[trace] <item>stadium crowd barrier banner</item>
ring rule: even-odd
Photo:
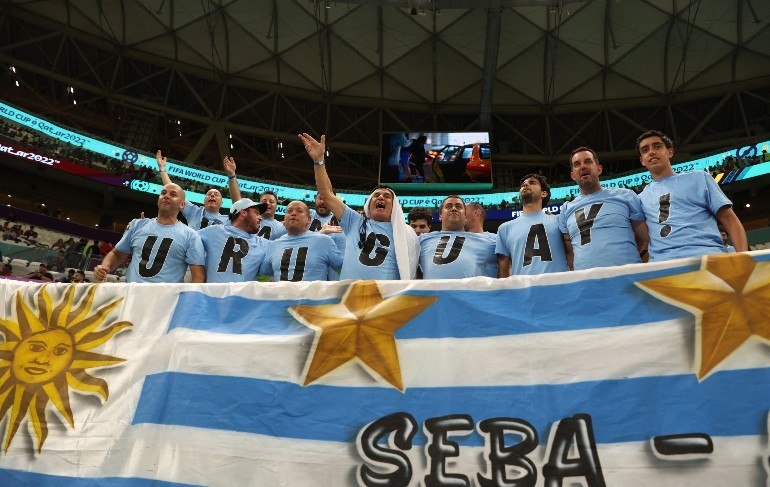
[[[124,284],[74,285],[1,282],[0,409],[3,438],[0,459],[0,485],[313,485],[571,485],[765,485],[768,477],[768,411],[770,403],[770,253],[765,251],[520,278],[419,281],[180,285]]]

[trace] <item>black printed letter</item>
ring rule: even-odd
[[[426,435],[430,436],[430,442],[427,449],[430,460],[430,473],[424,478],[426,487],[465,487],[470,485],[470,481],[467,476],[460,474],[448,474],[445,470],[445,462],[446,458],[459,456],[459,448],[458,443],[447,440],[449,431],[460,431],[471,432],[473,428],[472,418],[468,415],[450,415],[426,420],[424,424]]]
[[[373,233],[369,233],[359,256],[359,261],[364,265],[374,267],[381,265],[384,261],[388,253],[390,242],[389,238],[385,235],[372,232]],[[375,248],[375,241],[381,245]],[[372,257],[372,251],[374,251],[374,255]]]
[[[138,267],[139,273],[142,277],[149,278],[153,277],[160,272],[164,264],[173,241],[173,238],[163,238],[151,266],[147,266],[153,248],[158,238],[157,236],[149,236],[144,243],[141,254],[141,259]]]
[[[417,430],[417,423],[412,415],[402,412],[385,416],[370,424],[361,432],[357,443],[359,455],[366,460],[386,466],[394,466],[396,470],[389,473],[380,473],[367,465],[362,465],[358,471],[359,482],[366,486],[407,486],[412,479],[412,467],[408,457],[400,451],[383,447],[379,445],[381,439],[392,434],[392,443],[401,450],[410,450],[412,446],[412,440]]]
[[[524,255],[523,264],[525,267],[531,264],[534,257],[536,256],[540,257],[541,261],[552,261],[552,257],[547,235],[545,229],[544,224],[540,223],[531,226],[527,239]],[[535,246],[535,242],[537,239],[537,246]]]
[[[446,249],[450,236],[446,235],[441,237],[434,254],[433,263],[437,265],[449,264],[457,259],[464,245],[465,237],[460,236],[456,236],[449,253],[447,257],[444,257],[444,253]]]
[[[538,435],[533,426],[524,420],[516,418],[492,418],[481,421],[479,425],[479,430],[487,435],[485,439],[489,456],[489,479],[478,473],[478,481],[481,487],[530,487],[534,485],[537,479],[537,471],[533,462],[526,457],[538,445]],[[523,471],[523,475],[516,479],[508,479],[506,475],[506,469],[508,465],[514,466]],[[513,433],[522,437],[522,441],[513,446],[505,446],[505,433]]]
[[[280,273],[280,281],[286,281],[297,282],[301,281],[304,274],[307,253],[308,251],[308,247],[302,247],[298,248],[297,257],[295,262],[294,271],[291,278],[288,277],[288,272],[289,270],[291,257],[294,249],[290,247],[284,249],[281,260]]]
[[[233,260],[232,272],[236,274],[242,275],[242,259],[248,255],[249,249],[248,242],[244,239],[230,236],[226,242],[218,265],[217,272],[226,272],[230,260]],[[238,251],[234,250],[236,245],[238,246]]]
[[[596,218],[604,203],[596,203],[596,204],[591,205],[587,218],[585,215],[583,208],[578,209],[575,213],[576,224],[580,232],[581,238],[581,245],[586,245],[591,243],[591,229],[594,224]]]
[[[543,466],[544,483],[545,487],[561,487],[565,477],[584,477],[589,487],[605,487],[605,483],[601,469],[592,427],[591,416],[584,414],[579,414],[569,418],[562,419],[557,425],[555,433],[549,446],[550,453],[547,464]],[[573,438],[577,446],[578,457],[573,459],[568,458],[569,451]]]

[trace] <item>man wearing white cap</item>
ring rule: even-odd
[[[331,182],[326,171],[324,158],[325,150],[325,135],[318,141],[305,132],[299,136],[313,162],[316,183],[319,194],[327,204],[342,226],[346,240],[341,279],[358,279],[401,280],[414,279],[419,255],[419,245],[416,234],[404,221],[404,214],[393,190],[387,187],[377,187],[365,203],[363,216],[349,207],[333,193]]]
[[[230,225],[213,225],[198,231],[206,252],[206,281],[212,283],[256,281],[260,267],[269,247],[269,241],[257,236],[261,219],[261,213],[267,208],[265,203],[257,203],[247,197],[239,200],[231,206],[229,215]]]

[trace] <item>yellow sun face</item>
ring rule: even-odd
[[[75,303],[75,292],[84,286],[70,285],[56,304],[44,285],[34,293],[27,293],[31,299],[28,304],[19,290],[15,295],[13,306],[14,320],[0,319],[0,332],[5,338],[0,344],[0,421],[10,410],[10,418],[6,426],[4,450],[8,449],[24,418],[28,415],[36,438],[39,453],[47,436],[46,407],[50,401],[74,429],[74,420],[69,399],[69,388],[85,393],[99,395],[106,401],[108,397],[108,386],[104,380],[90,375],[85,369],[110,366],[121,363],[124,359],[88,351],[112,339],[114,335],[131,326],[130,322],[116,322],[108,318],[121,302],[122,298],[107,303],[92,311],[96,286],[90,286]]]
[[[47,382],[53,379],[68,368],[72,361],[73,351],[73,339],[64,329],[54,329],[53,330],[37,333],[23,340],[13,352],[13,357],[11,366],[13,374],[19,381],[30,384],[37,384]]]

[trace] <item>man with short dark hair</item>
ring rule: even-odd
[[[66,275],[61,278],[58,282],[64,283],[68,283],[72,282],[75,274],[75,269],[69,269]]]
[[[732,253],[736,252],[735,247],[729,244],[729,235],[725,227],[719,224],[718,229],[723,243],[728,253]]]
[[[651,130],[638,137],[636,147],[641,162],[650,172],[653,180],[643,190],[640,197],[649,230],[650,240],[649,253],[651,261],[656,261],[721,253],[727,252],[719,232],[717,220],[726,228],[738,252],[748,251],[745,229],[732,208],[732,204],[708,172],[700,171],[675,173],[671,165],[674,149],[672,140],[662,132]]]
[[[26,279],[36,280],[46,282],[53,282],[54,280],[52,274],[48,272],[48,268],[45,263],[40,263],[38,269],[29,273]]]
[[[559,217],[559,226],[564,238],[565,246],[572,251],[566,255],[574,254],[574,263],[570,266],[575,270],[622,265],[641,262],[639,252],[647,243],[649,239],[644,215],[639,197],[632,190],[621,188],[602,188],[599,177],[602,173],[602,167],[595,152],[587,147],[580,147],[572,151],[570,158],[571,178],[579,185],[580,193],[573,201],[563,203]]]
[[[493,246],[496,246],[497,240],[497,234],[490,232],[484,230],[484,224],[486,217],[486,211],[483,205],[478,202],[470,202],[466,204],[466,221],[465,230],[468,232],[478,234],[490,241]],[[487,265],[483,276],[497,278],[499,273],[498,262],[496,261]]]
[[[222,205],[222,196],[220,191],[215,188],[211,188],[206,193],[203,206],[199,206],[189,202],[185,202],[185,207],[180,211],[187,221],[189,227],[197,231],[210,225],[226,224],[228,220],[227,216],[220,214],[220,210]],[[225,157],[223,160],[223,167],[228,177],[228,188],[230,192],[232,202],[237,202],[241,197],[240,190],[235,173],[236,169],[236,165],[233,157]],[[156,160],[159,170],[159,174],[164,185],[172,184],[172,181],[168,175],[166,168],[167,158],[163,156],[159,149],[156,154]]]
[[[89,281],[85,276],[85,272],[82,270],[78,270],[74,272],[73,278],[71,282],[74,283],[88,283]]]
[[[2,265],[2,272],[0,272],[0,276],[5,277],[12,277],[13,275],[13,269],[11,265],[6,263]]]
[[[153,219],[144,218],[133,220],[117,245],[94,270],[95,281],[104,281],[107,275],[125,262],[128,257],[132,257],[126,276],[127,282],[178,283],[183,282],[188,264],[193,283],[205,283],[205,253],[199,234],[194,230],[178,221],[178,213],[186,206],[184,191],[177,185],[172,183],[164,186],[158,200],[158,217]]]
[[[278,202],[277,196],[273,191],[267,190],[261,194],[259,198],[260,204],[265,204],[266,208],[262,215],[262,219],[260,223],[260,228],[258,232],[258,236],[271,241],[275,240],[286,234],[286,230],[282,222],[275,219],[275,213]]]
[[[206,253],[206,282],[215,283],[257,281],[259,271],[269,247],[269,242],[257,236],[261,218],[261,213],[266,207],[265,203],[259,204],[248,198],[242,198],[231,206],[229,217],[231,224],[227,225],[213,225],[198,231]]]
[[[441,231],[424,234],[420,237],[420,267],[424,279],[455,279],[481,276],[485,276],[487,266],[496,262],[495,243],[491,241],[482,234],[465,231],[466,215],[466,206],[462,198],[456,195],[450,195],[443,200],[441,206],[440,219],[442,226]]]
[[[300,201],[292,201],[287,206],[284,223],[287,233],[271,243],[266,257],[263,262],[261,272],[265,275],[272,275],[275,281],[316,281],[327,280],[342,268],[343,257],[337,246],[330,237],[319,232],[312,232],[308,230],[310,223],[310,212],[306,204]]]
[[[425,208],[415,207],[410,210],[407,217],[408,223],[418,236],[431,232],[431,224],[433,216],[431,212]]]
[[[496,250],[498,255],[499,277],[504,278],[513,275],[526,274],[530,275],[568,271],[567,257],[562,235],[558,227],[558,217],[543,212],[543,207],[550,199],[550,188],[545,177],[540,174],[530,174],[521,179],[520,196],[524,206],[521,216],[498,227]]]

